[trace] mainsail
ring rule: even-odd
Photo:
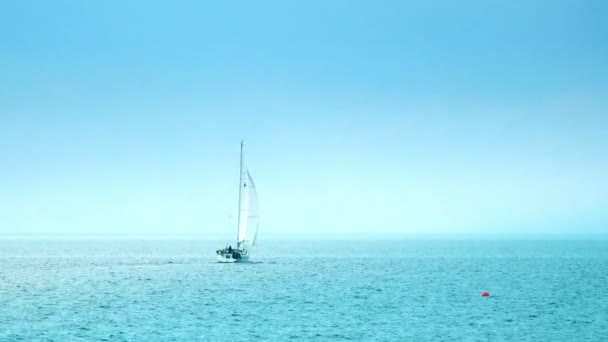
[[[247,248],[255,245],[257,237],[259,218],[259,207],[257,194],[254,182],[248,170],[244,164],[242,146],[241,147],[241,167],[239,193],[239,209],[238,232],[237,243],[238,241],[238,246]]]

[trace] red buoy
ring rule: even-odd
[[[482,291],[482,296],[485,297],[489,297],[490,295],[490,293],[486,291],[484,291],[483,293]]]

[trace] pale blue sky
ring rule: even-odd
[[[262,214],[262,234],[295,233],[491,233],[608,233],[608,4],[604,1],[217,1],[5,1],[0,4],[0,233],[137,234],[179,233],[232,234],[236,224],[227,217],[236,211],[239,141],[246,139],[248,163],[259,190]]]

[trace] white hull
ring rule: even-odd
[[[249,256],[247,255],[241,255],[241,258],[239,259],[233,258],[232,255],[228,254],[222,255],[218,254],[217,257],[218,261],[222,263],[229,263],[242,262],[246,262],[249,260]]]

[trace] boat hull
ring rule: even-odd
[[[245,262],[249,261],[249,255],[245,253],[224,253],[218,252],[217,255],[218,262],[225,263]]]
[[[230,257],[226,257],[221,255],[217,255],[217,258],[219,262],[224,263],[234,263],[238,260]]]

